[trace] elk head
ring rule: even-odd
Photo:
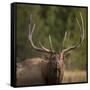
[[[79,42],[78,42],[74,45],[72,45],[72,46],[65,49],[61,49],[63,50],[61,51],[56,52],[52,49],[52,44],[50,34],[49,37],[50,46],[51,48],[49,49],[45,48],[41,43],[39,43],[41,48],[38,47],[33,43],[32,36],[35,29],[35,25],[34,23],[31,31],[31,24],[32,16],[30,16],[29,32],[29,40],[31,44],[31,45],[36,51],[43,52],[50,54],[50,57],[48,59],[48,67],[47,65],[48,70],[46,71],[48,71],[47,75],[48,73],[47,78],[47,83],[50,84],[60,84],[58,83],[62,82],[64,71],[64,55],[68,52],[75,49],[76,48],[78,48],[83,41],[84,39],[84,24],[82,15],[80,12],[80,16],[82,24],[81,26],[77,18],[76,19],[78,25],[80,29],[80,35]],[[66,38],[67,32],[65,32],[65,34],[63,42],[63,44]]]

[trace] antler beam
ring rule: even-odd
[[[31,31],[31,26],[32,14],[30,17],[29,30],[29,40],[31,44],[32,47],[37,51],[50,53],[54,53],[54,52],[46,48],[40,43],[39,43],[41,47],[41,48],[38,47],[34,45],[32,38],[33,33],[35,29],[35,23],[33,26]]]
[[[82,14],[80,12],[80,16],[82,24],[82,29],[79,22],[77,18],[76,19],[77,22],[80,29],[80,39],[78,43],[66,49],[62,50],[63,53],[65,53],[79,47],[83,41],[84,39],[84,24]],[[82,32],[82,30],[83,30],[83,31]]]

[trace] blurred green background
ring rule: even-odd
[[[80,12],[81,12],[83,16],[84,20],[85,34],[85,38],[80,48],[73,50],[66,54],[65,59],[65,68],[67,68],[69,70],[74,70],[72,69],[79,70],[86,70],[87,61],[86,60],[86,52],[87,54],[86,47],[87,49],[86,40],[87,42],[86,37],[87,35],[86,30],[87,22],[86,20],[87,12],[86,8],[76,7],[55,6],[41,5],[37,5],[21,4],[17,4],[16,9],[16,19],[17,17],[16,24],[16,36],[17,54],[17,62],[20,61],[24,60],[28,58],[39,57],[43,58],[44,57],[48,55],[45,53],[38,52],[32,49],[32,48],[28,39],[28,34],[29,20],[31,13],[32,15],[32,23],[35,23],[36,27],[35,26],[35,30],[33,34],[33,40],[36,46],[40,47],[38,42],[40,41],[46,48],[50,49],[49,40],[48,38],[49,34],[51,35],[53,47],[56,52],[57,50],[57,52],[63,48],[66,48],[78,42],[79,40],[80,35],[80,31],[78,25],[76,21],[76,17],[77,17],[81,25]],[[64,46],[62,45],[65,31],[68,31],[67,38],[65,41]]]

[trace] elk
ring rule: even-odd
[[[30,22],[29,25],[29,33],[28,37],[31,45],[33,49],[39,52],[40,52],[44,53],[43,52],[48,54],[51,56],[47,59],[49,60],[46,60],[42,58],[35,58],[27,59],[23,61],[16,64],[17,65],[16,72],[16,82],[17,86],[28,85],[51,85],[60,84],[62,82],[64,74],[64,58],[66,53],[70,51],[75,49],[76,48],[80,47],[80,46],[84,39],[84,24],[82,14],[80,13],[81,22],[81,26],[77,18],[76,19],[78,25],[80,30],[80,34],[81,32],[80,37],[79,42],[78,42],[74,45],[72,45],[72,46],[65,49],[62,49],[62,51],[55,52],[52,48],[49,49],[45,48],[40,42],[40,48],[38,47],[33,43],[32,36],[35,29],[35,24],[33,24],[32,30],[31,28],[31,24]],[[65,32],[64,40],[62,41],[65,41],[66,35],[67,33]],[[30,16],[30,21],[31,23],[32,18],[31,17],[33,16]],[[50,48],[52,45],[53,44],[50,44]],[[51,38],[50,41],[51,43]]]

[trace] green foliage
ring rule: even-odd
[[[41,56],[41,53],[33,50],[28,39],[28,28],[30,15],[32,14],[32,25],[34,22],[36,26],[35,29],[33,36],[33,40],[36,46],[40,47],[38,42],[40,41],[46,48],[50,49],[49,36],[50,35],[52,39],[52,42],[54,50],[58,52],[58,51],[62,49],[62,48],[66,48],[79,41],[80,32],[79,29],[78,25],[76,21],[76,17],[77,17],[81,25],[81,22],[79,12],[81,12],[83,16],[84,20],[85,32],[85,39],[80,48],[73,51],[69,58],[68,58],[69,60],[68,61],[66,57],[66,66],[69,70],[69,68],[82,69],[86,69],[86,8],[75,7],[71,7],[53,6],[49,6],[35,5],[17,4],[16,13],[17,20],[16,25],[16,29],[17,53],[17,61],[20,61],[25,59],[26,58],[38,57]],[[64,47],[62,45],[65,31],[69,32],[68,33],[67,37],[64,43]],[[43,53],[42,55],[44,55]]]

